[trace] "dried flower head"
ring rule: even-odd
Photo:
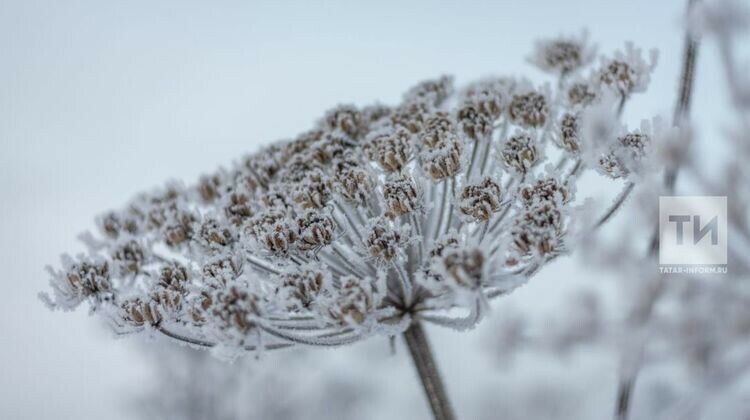
[[[529,133],[522,131],[518,131],[506,140],[502,145],[500,150],[501,158],[507,168],[518,173],[525,173],[533,166],[537,163],[538,155],[536,146],[534,141]]]
[[[478,221],[485,221],[489,219],[492,214],[500,208],[501,198],[501,189],[499,184],[493,178],[486,177],[479,182],[467,185],[463,187],[459,196],[458,208],[461,213],[471,219]]]
[[[542,70],[551,73],[561,75],[566,75],[580,69],[592,61],[594,55],[594,51],[587,43],[587,34],[585,33],[577,37],[569,37],[561,36],[556,38],[538,41],[536,44],[535,50],[529,61]]]
[[[549,202],[558,205],[567,204],[570,199],[570,194],[567,187],[555,177],[549,177],[541,178],[530,184],[525,185],[520,189],[519,194],[521,200],[524,207],[529,208],[541,202]]]
[[[522,127],[529,128],[538,128],[543,126],[546,122],[549,115],[549,106],[547,97],[543,94],[534,90],[528,90],[514,94],[510,102],[508,111],[512,122]]]
[[[372,160],[378,163],[381,168],[387,172],[399,172],[408,162],[412,156],[411,133],[407,130],[402,128],[393,130],[389,127],[388,129],[381,131],[374,132],[369,136],[364,150]]]
[[[413,212],[420,207],[421,194],[416,184],[412,178],[408,177],[403,177],[392,181],[388,182],[383,185],[383,190],[384,202],[387,210],[386,215],[390,217],[396,217]]]
[[[99,236],[86,235],[89,256],[64,257],[61,271],[51,271],[53,296],[44,299],[53,306],[71,310],[86,300],[96,312],[104,312],[118,332],[146,331],[201,347],[218,347],[231,351],[283,347],[296,343],[330,346],[351,343],[371,335],[393,336],[420,320],[467,329],[480,320],[488,299],[501,295],[502,283],[522,284],[551,258],[564,253],[565,228],[578,213],[568,209],[576,177],[552,175],[541,170],[551,138],[572,154],[559,162],[559,174],[600,168],[597,158],[612,151],[612,161],[632,174],[648,146],[650,130],[619,132],[616,112],[588,84],[572,95],[574,85],[560,82],[558,90],[533,88],[527,80],[501,77],[478,80],[455,93],[450,76],[422,82],[408,91],[399,104],[366,106],[340,105],[325,113],[316,126],[284,142],[273,144],[187,186],[177,183],[137,196],[120,210],[108,212],[97,221]],[[558,41],[540,44],[545,68],[558,74],[574,72],[587,63],[588,46]],[[645,87],[646,73],[627,55],[613,57],[628,64],[631,84],[612,83],[633,92]],[[595,124],[607,130],[586,130],[586,121],[577,119],[591,108],[601,111]],[[455,318],[453,309],[471,311],[472,318]]]
[[[628,96],[632,94],[645,91],[650,81],[650,75],[657,63],[657,54],[652,49],[648,63],[642,56],[642,51],[634,47],[632,43],[626,43],[624,51],[617,51],[612,58],[603,59],[601,67],[599,71],[599,79],[602,84],[614,90],[623,96]]]
[[[469,103],[460,108],[457,113],[456,119],[461,130],[468,138],[475,140],[489,135],[492,131],[494,117],[480,111],[478,106]]]
[[[571,113],[565,113],[561,118],[556,129],[556,132],[554,136],[557,144],[565,151],[573,155],[577,154],[581,149],[580,140],[579,115]]]

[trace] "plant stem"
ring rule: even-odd
[[[693,91],[695,75],[695,67],[697,58],[699,42],[690,33],[685,32],[682,65],[679,84],[678,97],[675,107],[673,125],[678,127],[689,118],[690,107]],[[637,365],[631,375],[621,375],[618,383],[617,400],[615,415],[615,420],[627,420],[629,415],[630,403],[638,373]],[[667,193],[674,192],[678,166],[665,170],[664,186]],[[654,229],[647,253],[648,259],[657,255],[659,243],[658,223]],[[645,325],[649,320],[655,302],[651,301],[646,314],[642,319],[641,325]],[[699,0],[687,0],[687,14],[689,14]],[[644,343],[640,346],[642,350]]]
[[[435,420],[451,420],[455,419],[454,413],[448,400],[447,395],[427,338],[419,321],[415,321],[411,325],[403,334],[427,397]]]

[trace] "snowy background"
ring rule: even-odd
[[[605,53],[631,40],[641,47],[660,49],[660,61],[647,94],[638,96],[625,114],[631,124],[656,113],[670,115],[681,53],[683,0],[406,2],[176,1],[72,1],[0,0],[0,263],[4,298],[0,302],[0,419],[133,419],[132,401],[151,386],[154,376],[139,339],[116,340],[84,311],[62,314],[49,312],[35,296],[48,285],[44,265],[55,264],[60,253],[82,249],[75,236],[93,225],[93,217],[106,209],[119,206],[136,193],[172,179],[190,180],[272,140],[290,137],[307,128],[329,107],[339,103],[395,103],[406,88],[422,79],[449,72],[460,84],[489,73],[541,75],[524,62],[535,38],[588,29],[593,39]],[[604,274],[588,271],[576,257],[557,261],[509,299],[496,302],[494,314],[473,332],[463,334],[430,328],[435,349],[458,412],[466,418],[525,418],[513,402],[526,395],[541,395],[550,405],[536,410],[575,414],[580,419],[601,419],[611,415],[617,360],[581,352],[563,363],[524,354],[514,365],[496,357],[493,330],[507,305],[552,318],[567,290]],[[282,378],[339,376],[355,381],[366,403],[361,417],[380,418],[405,411],[426,417],[428,408],[401,343],[392,357],[388,341],[374,340],[347,349],[306,351],[307,364],[286,364],[286,356],[267,355],[261,362]],[[694,111],[699,129],[707,137],[719,131],[724,110],[720,76],[713,44],[700,50]],[[544,384],[566,384],[567,393],[558,399]]]

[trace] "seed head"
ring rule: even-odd
[[[547,120],[549,113],[549,108],[546,97],[542,94],[535,91],[527,91],[529,92],[520,93],[513,96],[509,106],[509,115],[513,123],[525,128],[538,128],[543,126]]]
[[[397,217],[415,211],[420,205],[420,194],[417,186],[411,177],[403,177],[393,181],[383,184],[383,194],[385,203],[387,210],[386,215],[389,217]]]
[[[493,178],[486,177],[480,181],[481,182],[465,185],[461,191],[459,198],[459,209],[462,214],[473,220],[478,222],[487,221],[493,213],[500,208],[501,192],[500,186]]]
[[[521,174],[525,173],[536,163],[538,158],[537,154],[537,150],[531,135],[522,131],[517,131],[514,135],[507,139],[501,147],[501,157],[502,161],[507,168]]]

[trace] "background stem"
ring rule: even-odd
[[[403,334],[406,343],[428,399],[435,420],[453,420],[455,418],[436,364],[432,354],[430,346],[420,322],[414,321],[411,325]]]

